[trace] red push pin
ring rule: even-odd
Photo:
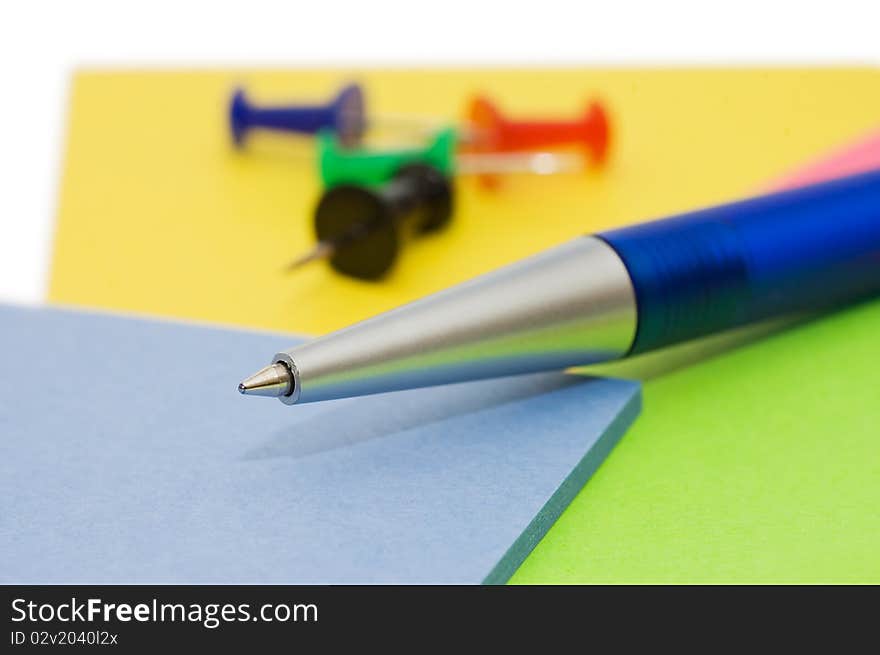
[[[594,164],[601,164],[606,160],[610,139],[610,124],[606,110],[599,101],[592,101],[581,118],[573,121],[549,120],[511,120],[502,115],[494,103],[481,95],[471,101],[467,111],[468,129],[465,134],[466,148],[481,151],[501,152],[545,150],[560,146],[580,146],[586,151]]]

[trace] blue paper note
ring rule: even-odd
[[[638,383],[552,374],[525,376],[291,407],[272,399],[242,397],[235,391],[238,380],[295,340],[291,337],[64,310],[0,306],[0,353],[3,368],[0,425],[0,583],[473,583],[506,581],[570,501],[638,414],[640,399]]]

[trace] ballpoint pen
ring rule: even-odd
[[[646,352],[748,323],[786,314],[829,309],[880,294],[880,169],[863,174],[753,198],[579,238],[532,257],[280,353],[267,366],[238,385],[240,393],[275,397],[292,404],[585,365]]]

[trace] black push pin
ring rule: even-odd
[[[432,166],[417,163],[403,166],[390,181],[380,186],[368,187],[350,184],[335,186],[324,193],[315,211],[314,224],[318,243],[314,249],[290,264],[287,270],[292,270],[312,261],[327,259],[333,268],[346,275],[365,280],[377,280],[384,276],[392,267],[401,249],[410,236],[416,236],[438,231],[447,225],[451,218],[453,206],[453,192],[450,180]]]

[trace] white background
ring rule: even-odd
[[[0,294],[0,300],[39,302],[44,297],[61,157],[67,86],[71,71],[79,65],[154,66],[257,64],[290,67],[323,64],[387,65],[440,64],[591,65],[760,64],[880,64],[880,1],[852,0],[781,2],[743,0],[727,3],[692,0],[565,2],[558,0],[487,2],[388,0],[270,2],[249,0],[204,2],[77,0],[4,0],[0,9]]]

